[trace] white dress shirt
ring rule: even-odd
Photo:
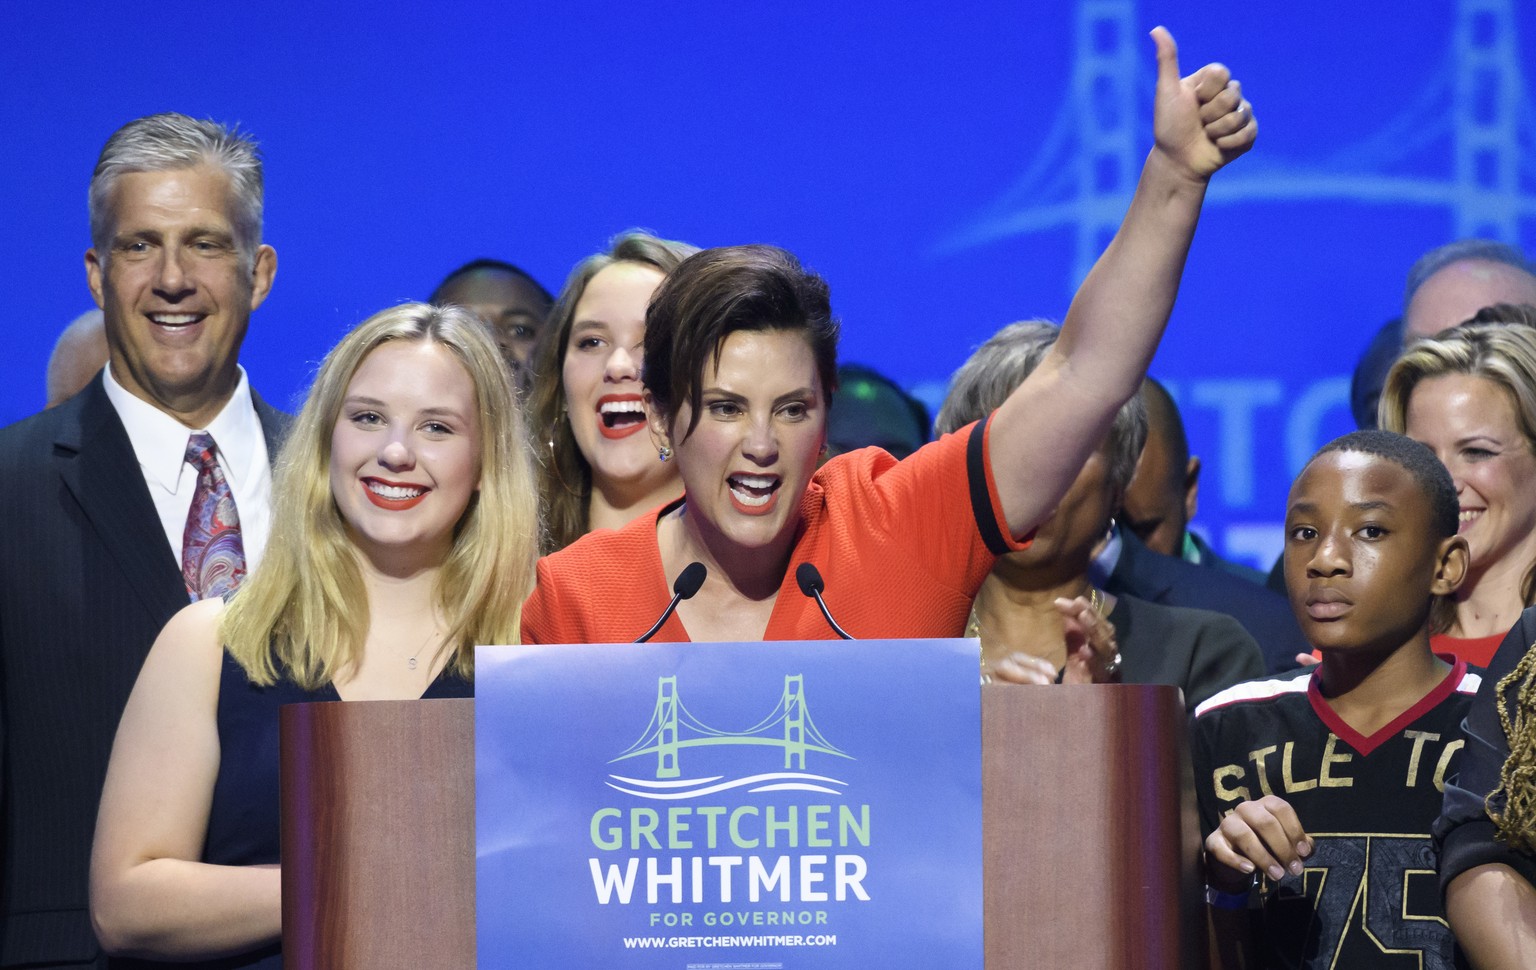
[[[124,425],[176,562],[181,563],[184,532],[196,488],[197,469],[184,460],[189,437],[200,430],[213,436],[218,461],[232,490],[239,519],[247,571],[254,569],[263,552],[271,525],[271,471],[265,436],[254,407],[246,373],[241,367],[238,385],[223,409],[204,429],[190,429],[171,416],[130,393],[114,378],[110,364],[104,371],[105,391]]]

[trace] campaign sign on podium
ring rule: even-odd
[[[476,745],[477,947],[481,966],[699,968],[979,968],[983,967],[980,722],[975,640],[882,641],[481,647],[477,653]]]

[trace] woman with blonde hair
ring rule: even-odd
[[[1518,322],[1487,322],[1488,310],[1474,320],[1411,345],[1391,368],[1380,401],[1380,427],[1409,436],[1429,446],[1452,474],[1460,504],[1460,532],[1471,549],[1471,571],[1454,598],[1435,611],[1433,647],[1486,668],[1501,640],[1525,607],[1536,603],[1536,493],[1530,486],[1536,479],[1536,329]],[[1516,311],[1505,315],[1511,321],[1523,319]]]
[[[682,492],[675,467],[658,462],[648,434],[641,379],[647,307],[656,288],[697,247],[632,230],[615,238],[606,251],[584,259],[572,272],[550,314],[534,354],[534,384],[529,406],[532,427],[541,429],[539,490],[547,529],[544,552],[561,549],[593,529],[618,527]]]
[[[406,303],[360,323],[327,357],[277,462],[273,488],[274,528],[263,561],[235,595],[196,603],[179,612],[156,640],[129,700],[113,750],[98,818],[91,874],[92,921],[104,948],[110,953],[179,961],[220,959],[219,966],[281,967],[277,711],[285,703],[322,700],[414,699],[471,695],[475,644],[516,642],[522,601],[531,587],[538,531],[531,468],[508,368],[483,325],[466,309]]]

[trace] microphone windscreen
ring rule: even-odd
[[[678,576],[673,587],[674,594],[685,600],[690,598],[698,592],[707,576],[707,568],[700,562],[695,561],[686,566]]]
[[[821,575],[815,566],[809,562],[803,562],[796,568],[796,578],[798,586],[803,595],[809,597],[824,590],[824,585]]]

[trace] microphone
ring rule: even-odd
[[[678,576],[673,585],[673,595],[668,605],[656,622],[642,635],[633,642],[642,643],[649,641],[659,630],[673,613],[681,601],[690,598],[696,594],[706,579],[707,569],[702,563],[695,561],[686,566]]]
[[[803,562],[796,568],[796,580],[799,588],[803,595],[814,598],[829,626],[841,639],[850,640],[854,638],[840,627],[833,618],[821,595],[825,587],[822,577],[817,568],[811,562]]]

